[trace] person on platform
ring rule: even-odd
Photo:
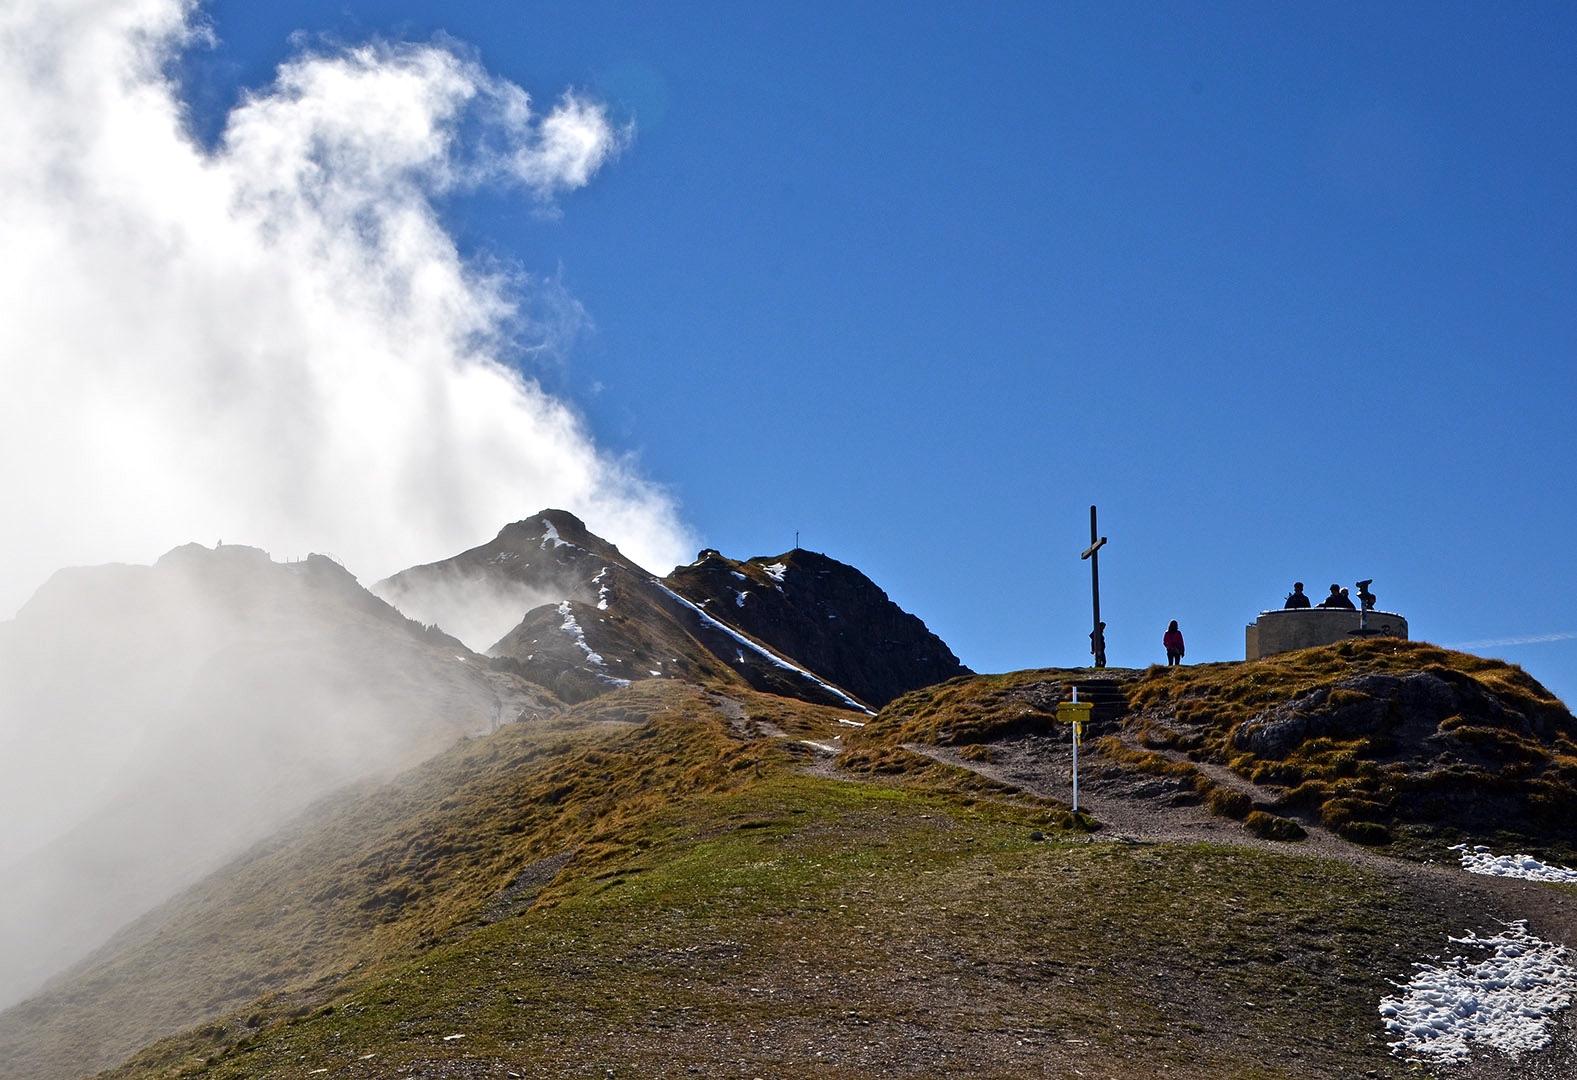
[[[1330,587],[1330,595],[1317,606],[1321,608],[1334,609],[1357,610],[1349,596],[1348,590],[1333,583]]]
[[[1094,657],[1094,667],[1103,669],[1106,665],[1106,646],[1104,634],[1106,624],[1103,620],[1093,632],[1089,635],[1091,640],[1091,652]]]
[[[1185,650],[1184,639],[1176,620],[1172,620],[1163,638],[1163,643],[1167,656],[1168,666],[1180,666]]]
[[[1304,592],[1304,584],[1300,582],[1295,582],[1292,593],[1287,596],[1284,606],[1285,609],[1303,609],[1312,607],[1310,599]]]
[[[1331,584],[1330,589],[1330,594],[1317,606],[1321,608],[1355,610],[1353,603],[1348,597],[1346,590],[1336,584]]]

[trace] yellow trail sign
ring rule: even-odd
[[[1076,723],[1082,723],[1090,721],[1093,708],[1093,702],[1058,702],[1056,718],[1059,722]]]

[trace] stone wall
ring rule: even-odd
[[[1344,609],[1309,608],[1262,611],[1256,622],[1246,627],[1246,659],[1252,660],[1294,650],[1332,644],[1357,637],[1362,613]],[[1409,637],[1407,620],[1394,612],[1369,611],[1367,615],[1367,629],[1370,636],[1390,636],[1405,640]]]

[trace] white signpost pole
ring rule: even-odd
[[[1082,723],[1075,720],[1072,726],[1073,736],[1073,812],[1076,816],[1079,811],[1078,762],[1078,752]],[[1078,704],[1077,691],[1076,685],[1072,693],[1072,700],[1074,704]]]
[[[1059,703],[1057,707],[1057,721],[1071,723],[1073,734],[1073,811],[1076,815],[1079,811],[1078,759],[1078,748],[1081,740],[1083,723],[1091,718],[1093,704],[1079,702],[1076,685],[1072,693],[1072,701]]]

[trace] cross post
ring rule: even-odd
[[[1106,667],[1104,624],[1101,620],[1100,609],[1098,567],[1098,551],[1107,541],[1106,537],[1098,537],[1097,516],[1097,508],[1093,504],[1090,508],[1090,546],[1079,556],[1090,561],[1092,578],[1093,629],[1090,636],[1091,648],[1094,658],[1093,667],[1102,669]]]

